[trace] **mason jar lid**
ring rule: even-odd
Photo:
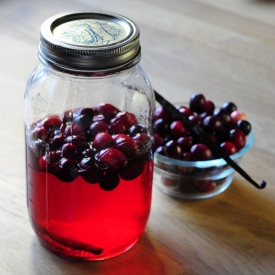
[[[105,12],[76,12],[72,13],[62,13],[51,17],[42,24],[39,49],[39,55],[40,59],[45,60],[53,65],[67,70],[78,71],[102,71],[117,70],[132,67],[140,61],[141,56],[139,34],[139,29],[137,25],[126,17],[117,14]]]

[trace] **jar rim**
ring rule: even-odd
[[[140,35],[138,26],[131,20],[123,16],[113,13],[92,11],[90,12],[70,12],[58,14],[47,19],[41,26],[39,52],[39,57],[52,64],[65,70],[74,71],[87,71],[91,72],[100,71],[108,71],[119,70],[132,67],[138,63],[141,58]]]

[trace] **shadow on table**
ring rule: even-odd
[[[48,275],[52,274],[65,275],[84,275],[97,274],[104,275],[108,274],[117,275],[129,274],[156,275],[166,275],[164,264],[157,254],[151,242],[145,232],[135,246],[128,251],[116,257],[106,260],[89,262],[72,260],[60,257],[53,254],[41,246],[37,238],[34,238],[31,247],[32,260],[29,266],[29,275]]]

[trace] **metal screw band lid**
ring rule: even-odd
[[[55,66],[68,70],[77,71],[103,71],[122,69],[131,67],[138,63],[141,55],[140,51],[139,30],[137,25],[127,18],[117,14],[102,12],[77,12],[73,13],[64,13],[55,15],[44,22],[41,27],[41,33],[39,49],[39,57]]]

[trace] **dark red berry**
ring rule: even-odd
[[[89,131],[89,135],[92,140],[98,133],[105,132],[107,133],[109,128],[109,125],[104,121],[99,121],[92,123],[90,126]]]
[[[166,156],[167,156],[174,159],[181,159],[182,155],[182,151],[181,147],[178,143],[177,141],[172,140],[168,142],[165,145],[165,152]]]
[[[104,133],[98,133],[95,137],[93,141],[93,148],[95,148],[97,150],[101,150],[106,149],[115,145],[115,143],[111,135],[108,133],[102,132]]]
[[[106,191],[111,191],[116,188],[119,184],[119,178],[118,174],[114,173],[108,173],[103,176],[102,176],[100,180],[99,185],[101,188],[102,189]]]
[[[71,143],[67,143],[62,146],[62,157],[65,158],[72,159],[76,159],[78,158],[78,154],[79,152],[77,146],[75,146],[75,145]]]
[[[142,154],[146,152],[150,149],[151,149],[152,143],[150,136],[144,133],[139,133],[132,137],[132,138],[136,143],[138,146],[138,154]]]
[[[144,162],[137,158],[137,159],[130,161],[126,167],[121,171],[120,175],[122,179],[127,180],[132,180],[136,178],[143,172]]]
[[[245,146],[246,142],[246,137],[244,133],[239,129],[232,129],[229,134],[230,138],[230,141],[234,143],[238,149],[239,150]]]
[[[193,111],[192,111],[188,108],[184,106],[182,106],[178,108],[179,112],[180,112],[184,115],[188,117],[192,115],[194,115]]]
[[[165,108],[161,107],[157,107],[155,111],[155,112],[154,116],[155,120],[160,119],[160,118],[165,120],[169,120],[173,117],[171,115]]]
[[[177,121],[173,121],[170,125],[170,130],[171,134],[174,138],[178,138],[186,135],[188,132],[187,128],[185,127],[181,121],[175,120]]]
[[[207,145],[203,144],[196,144],[192,146],[190,150],[191,154],[191,159],[194,161],[200,161],[209,160],[213,159],[213,154],[211,150]]]
[[[127,129],[126,125],[118,118],[116,117],[114,118],[110,121],[110,132],[113,134],[119,134],[126,133]]]
[[[126,166],[128,162],[126,157],[125,156],[122,152],[115,148],[109,148],[104,150],[103,150],[96,154],[95,157],[97,166],[100,170],[113,171],[118,170],[125,167]]]
[[[228,128],[232,128],[233,125],[231,117],[229,112],[224,109],[219,109],[214,112],[214,115],[220,117],[222,122],[223,127]]]
[[[215,110],[215,106],[213,102],[209,100],[207,100],[205,101],[204,112],[208,112],[209,114],[213,114],[214,110]]]
[[[92,184],[99,183],[103,176],[103,175],[100,170],[99,170],[95,168],[91,168],[91,169],[80,171],[79,172],[80,176],[87,182]]]
[[[117,150],[118,149],[129,159],[135,158],[139,152],[139,147],[137,142],[136,142],[130,137],[124,134],[119,134],[115,136],[114,135],[114,139]]]
[[[61,119],[57,116],[54,116],[47,118],[43,120],[42,125],[45,129],[49,131],[50,130],[55,129],[60,127],[62,123]]]
[[[113,104],[104,103],[100,103],[95,109],[95,114],[98,115],[103,115],[107,120],[111,120],[113,118],[119,113],[119,109],[112,105]]]
[[[167,120],[161,119],[157,119],[154,123],[154,125],[153,125],[155,133],[157,133],[161,135],[162,135],[162,136],[167,134],[169,130],[169,124]]]
[[[132,113],[125,111],[124,112],[120,112],[116,115],[116,119],[117,117],[126,127],[127,130],[129,128],[137,122],[136,116]]]
[[[196,93],[198,94],[192,94],[190,101],[189,106],[191,110],[192,111],[197,113],[201,113],[205,111],[205,99],[204,95]]]
[[[230,142],[231,141],[227,141],[222,143],[221,142],[220,146],[224,153],[229,156],[235,154],[237,152],[237,148],[234,143]]]
[[[62,181],[66,182],[70,182],[76,179],[78,175],[78,171],[77,162],[74,160],[70,159],[62,158],[59,163],[55,165],[54,170],[54,174]]]
[[[164,140],[162,136],[156,133],[154,135],[154,144],[155,148],[157,148],[162,145],[164,144]]]
[[[155,153],[157,153],[161,155],[166,156],[165,150],[165,146],[160,146],[156,148]]]
[[[219,130],[222,126],[222,122],[221,118],[218,117],[218,116],[210,115],[212,116],[207,116],[203,121],[203,125],[205,129],[211,132],[215,132],[219,131]]]
[[[177,139],[178,144],[180,145],[183,152],[191,151],[190,150],[193,144],[193,137],[191,136],[184,136],[186,137],[181,137]]]
[[[202,192],[209,192],[213,191],[216,187],[216,183],[214,181],[208,180],[196,180],[195,179],[194,184],[199,191]]]
[[[132,125],[128,130],[128,134],[131,136],[133,136],[139,133],[147,133],[147,128],[144,126],[140,124],[134,124],[136,125]]]

